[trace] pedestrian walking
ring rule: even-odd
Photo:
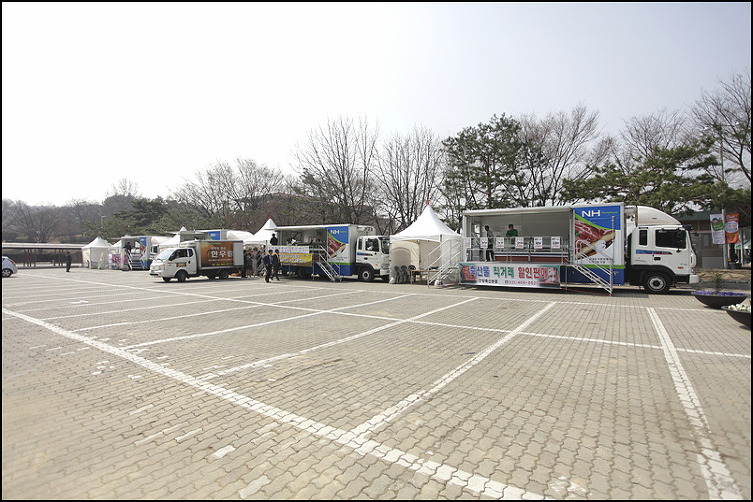
[[[66,267],[66,272],[70,272],[70,270],[72,263],[72,258],[70,252],[71,251],[67,251],[65,259]]]
[[[263,261],[264,266],[266,270],[265,278],[265,282],[269,283],[272,275],[273,265],[274,263],[273,252],[270,248],[267,255],[264,256]]]

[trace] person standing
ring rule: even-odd
[[[272,246],[276,246],[278,243],[278,239],[275,233],[273,233],[271,239],[270,238],[270,243]]]
[[[250,267],[250,251],[248,250],[244,250],[244,254],[243,263],[242,273],[241,277],[246,279],[247,275],[247,272]]]
[[[260,276],[262,272],[263,264],[262,262],[263,258],[261,250],[257,247],[256,250],[254,257],[254,276],[258,275]]]
[[[279,280],[280,282],[279,275],[279,271],[281,267],[281,263],[280,259],[279,250],[275,249],[273,256],[273,274],[272,278],[276,278],[278,282]]]
[[[264,256],[263,261],[264,266],[266,270],[265,278],[265,282],[269,283],[273,268],[273,252],[270,248],[267,255]]]
[[[518,236],[518,232],[517,229],[515,229],[513,224],[509,224],[508,229],[506,233],[506,237],[511,237]]]
[[[71,251],[67,251],[65,259],[66,267],[66,272],[70,272],[70,270],[72,263],[72,258],[70,252]]]
[[[489,225],[485,225],[484,229],[485,228],[487,240],[487,247],[486,251],[485,256],[486,261],[495,261],[494,248],[494,239],[495,237],[493,232],[490,228]]]

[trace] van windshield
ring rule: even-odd
[[[177,249],[175,248],[168,248],[159,253],[155,258],[155,260],[167,261],[172,253]]]

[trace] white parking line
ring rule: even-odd
[[[646,307],[647,311],[661,342],[662,347],[677,394],[697,439],[701,446],[697,455],[699,466],[706,482],[710,499],[742,499],[741,494],[732,476],[709,436],[709,425],[704,411],[690,379],[685,370],[679,357],[678,352],[667,331],[657,314],[654,308]]]
[[[527,492],[522,489],[510,486],[476,474],[463,471],[451,466],[434,462],[394,448],[389,447],[372,440],[364,440],[351,433],[298,415],[264,403],[217,385],[211,384],[176,370],[163,367],[146,359],[116,347],[95,340],[89,339],[38,319],[2,308],[4,313],[43,327],[62,336],[93,347],[111,355],[119,357],[153,372],[173,379],[211,395],[314,435],[351,448],[361,456],[369,455],[389,463],[396,464],[444,482],[467,488],[483,495],[498,498],[543,498],[543,495]],[[164,430],[135,442],[142,444],[162,435]],[[182,440],[200,431],[194,430],[175,440]],[[460,303],[465,303],[473,298]]]
[[[470,369],[482,361],[500,347],[516,337],[524,329],[556,305],[556,302],[551,302],[538,312],[529,318],[496,342],[485,349],[469,360],[457,367],[452,371],[436,380],[431,388],[411,395],[407,397],[395,405],[380,413],[350,431],[356,437],[364,439],[370,434],[392,421],[416,404],[429,398]]]

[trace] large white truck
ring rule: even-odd
[[[560,288],[569,284],[597,284],[612,293],[614,285],[641,285],[648,293],[662,293],[679,284],[695,284],[700,278],[695,274],[696,258],[688,231],[677,219],[659,210],[644,206],[625,206],[623,202],[549,207],[481,210],[468,210],[463,213],[463,229],[465,261],[460,263],[460,283],[517,287]],[[494,237],[490,239],[484,228],[488,225]]]
[[[225,279],[243,267],[244,263],[243,242],[231,240],[194,240],[182,242],[177,246],[165,249],[156,256],[150,265],[150,275],[160,277],[167,283],[174,277],[179,282],[184,282],[190,277],[206,276],[211,279],[217,278]]]
[[[279,250],[282,271],[304,279],[314,275],[327,277],[332,280],[339,280],[343,277],[357,276],[359,280],[369,282],[377,278],[389,280],[389,237],[377,235],[373,226],[350,224],[330,224],[328,225],[278,226],[275,230],[279,240],[277,245],[271,245],[271,249]]]

